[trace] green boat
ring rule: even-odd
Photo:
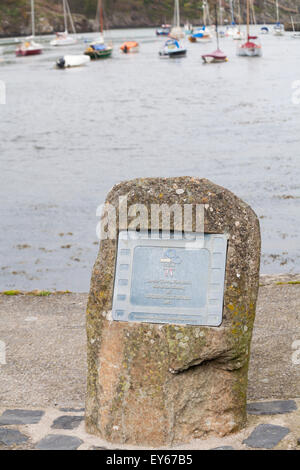
[[[90,44],[85,51],[84,54],[90,56],[91,60],[106,58],[111,56],[113,49],[112,43],[106,44],[104,40],[104,34],[103,32],[104,28],[103,11],[102,0],[98,0],[98,8],[99,16],[97,15],[100,19],[100,37],[94,41]]]
[[[113,50],[112,46],[105,45],[104,43],[100,43],[94,42],[89,45],[85,51],[84,54],[89,56],[92,60],[104,58],[111,56]]]

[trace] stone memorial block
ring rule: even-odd
[[[191,177],[138,179],[117,184],[108,195],[104,209],[100,248],[93,272],[87,311],[88,361],[88,383],[86,409],[86,429],[111,442],[153,446],[175,445],[208,435],[223,436],[244,427],[246,420],[246,399],[248,364],[258,288],[260,256],[260,233],[258,220],[251,208],[229,191],[206,180]]]

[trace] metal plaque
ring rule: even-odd
[[[119,235],[114,292],[112,316],[114,320],[122,321],[219,326],[222,322],[223,302],[226,258],[227,248],[227,236],[223,234],[194,234],[194,239],[179,237],[161,232],[139,232],[121,231]]]

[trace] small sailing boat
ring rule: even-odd
[[[205,0],[202,5],[203,11],[203,26],[194,30],[192,35],[190,36],[189,37],[189,41],[193,43],[196,42],[205,43],[203,44],[208,43],[212,41],[212,35],[210,30],[207,26],[207,22],[211,23],[210,22],[209,8],[208,4]]]
[[[269,33],[269,29],[267,25],[265,23],[261,28],[261,34],[267,34]]]
[[[215,32],[216,30],[217,49],[213,52],[209,54],[206,54],[202,55],[203,62],[206,63],[214,63],[227,62],[228,60],[226,54],[222,51],[220,50],[219,43],[218,22],[218,18],[216,4],[215,7],[216,27]]]
[[[292,36],[291,37],[295,39],[300,39],[300,32],[296,32],[295,27],[294,21],[292,16],[291,18],[291,22],[293,30]]]
[[[241,13],[240,4],[240,0],[238,0],[238,26],[236,30],[236,31],[233,32],[232,39],[235,40],[241,40],[245,39],[245,35],[244,32],[241,31]]]
[[[138,52],[139,50],[139,43],[134,41],[126,41],[121,45],[120,50],[124,53],[129,53]]]
[[[185,22],[184,29],[185,34],[192,34],[193,32],[193,28],[192,23],[191,25],[189,21],[188,20],[186,24]]]
[[[64,23],[64,32],[60,32],[56,33],[56,38],[50,42],[51,47],[52,46],[65,46],[72,45],[77,43],[77,40],[73,37],[69,35],[68,30],[68,15],[69,17],[72,29],[74,34],[76,33],[75,28],[71,14],[68,2],[67,0],[63,0]]]
[[[285,30],[284,25],[280,23],[279,16],[279,9],[278,0],[276,0],[276,15],[277,21],[273,28],[273,32],[275,36],[282,36],[285,34]]]
[[[220,17],[219,23],[222,28],[223,28],[224,25],[223,18],[224,9],[223,4],[223,0],[219,0],[219,19]],[[224,29],[222,29],[218,31],[219,37],[225,37],[225,33]]]
[[[171,28],[171,25],[167,24],[162,24],[161,27],[156,30],[156,35],[159,36],[168,36],[170,32]]]
[[[234,15],[233,0],[230,0],[229,3],[230,7],[231,21],[231,26],[227,28],[226,35],[227,36],[231,37],[235,34],[236,34],[238,30],[237,26],[235,22]]]
[[[264,16],[264,23],[260,30],[262,32],[260,33],[265,35],[269,33],[269,29],[267,25],[266,26],[265,18]],[[264,11],[266,8],[266,0],[264,0]]]
[[[96,16],[100,18],[100,35],[98,39],[89,44],[89,45],[83,54],[90,56],[91,59],[100,59],[110,57],[112,53],[113,49],[112,43],[105,43],[104,38],[104,20],[102,0],[98,0],[98,12],[100,14]]]
[[[258,40],[257,36],[250,36],[250,0],[247,0],[247,41],[238,47],[237,54],[239,56],[249,56],[247,57],[261,56],[262,54],[262,50],[261,45],[254,41]]]
[[[165,44],[163,48],[159,51],[159,55],[163,57],[175,57],[182,56],[186,55],[187,50],[185,46],[179,41],[176,39],[169,39]]]
[[[177,40],[181,39],[185,37],[185,34],[180,25],[180,15],[179,0],[175,0],[174,13],[174,25],[171,30],[169,34],[169,37]]]
[[[83,55],[66,55],[64,56],[59,58],[56,62],[56,66],[59,68],[63,69],[68,68],[77,67],[85,65],[89,63],[91,59],[89,56]]]
[[[41,54],[43,49],[42,45],[35,42],[35,21],[34,4],[34,0],[31,0],[31,20],[32,32],[32,36],[29,37],[24,41],[21,44],[16,50],[16,56],[25,56],[36,55]]]

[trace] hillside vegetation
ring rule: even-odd
[[[173,15],[174,0],[103,0],[107,25],[111,27],[131,27],[156,26],[164,22],[171,22]],[[30,0],[1,0],[0,7],[0,36],[13,35],[25,35],[30,33]],[[36,28],[37,34],[44,34],[63,29],[62,0],[35,0],[36,9]],[[93,31],[97,5],[97,0],[69,0],[69,4],[72,11],[77,32]],[[202,15],[202,0],[180,0],[182,22],[188,20],[195,24],[200,24]],[[254,0],[254,6],[257,21],[262,23],[266,21],[271,23],[275,21],[275,0]],[[291,15],[300,14],[300,0],[279,0],[280,6],[280,21],[289,21]],[[223,0],[225,11],[225,17],[230,21],[229,8],[229,0]],[[242,16],[245,21],[245,6],[246,0],[240,0]],[[212,13],[215,0],[209,0]],[[235,0],[237,13],[238,0]]]

